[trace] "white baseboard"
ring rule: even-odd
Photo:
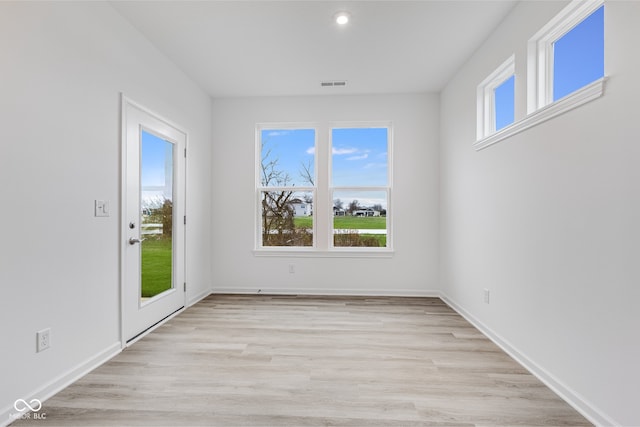
[[[454,301],[445,294],[441,293],[440,298],[510,356],[541,381],[561,398],[591,422],[597,426],[614,426],[621,425],[605,414],[565,384],[518,350],[511,343],[489,328]]]
[[[43,403],[48,399],[88,373],[106,362],[121,352],[122,344],[118,341],[108,347],[79,365],[40,387],[28,395],[24,400],[38,399]],[[1,410],[0,415],[0,427],[4,427],[15,420],[14,413],[16,412],[12,405]]]
[[[193,297],[188,299],[187,303],[187,307],[190,307],[194,305],[211,294],[211,291],[212,290],[208,289],[202,292],[201,292]]]
[[[342,289],[334,289],[292,288],[255,288],[216,288],[212,289],[211,294],[253,294],[276,295],[299,295],[322,296],[386,296],[409,297],[440,297],[440,292],[435,290],[416,290],[410,289],[382,290]]]

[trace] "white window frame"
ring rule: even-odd
[[[477,151],[481,150],[521,132],[603,96],[607,79],[605,62],[605,76],[577,90],[558,100],[553,101],[553,44],[598,9],[605,4],[605,0],[574,0],[542,28],[529,40],[527,48],[527,115],[521,119],[516,118],[515,122],[499,131],[479,139],[472,145]]]
[[[391,191],[392,187],[393,143],[393,125],[391,121],[375,121],[373,122],[338,122],[324,123],[312,122],[290,123],[257,123],[255,133],[255,178],[254,215],[256,215],[254,226],[255,243],[253,252],[255,256],[266,257],[300,257],[323,258],[390,258],[394,256],[393,245],[392,216],[386,216],[387,235],[387,246],[382,248],[378,247],[333,247],[333,201],[331,196],[335,188],[331,186],[332,160],[332,151],[331,130],[335,128],[386,128],[388,141],[387,162],[387,171],[388,175],[387,186],[382,187],[334,187],[340,190],[360,189],[365,191],[382,190],[387,192],[387,212],[393,212]],[[262,159],[261,134],[263,130],[284,130],[287,129],[315,129],[315,135],[315,187],[263,187],[261,183],[261,163]],[[314,204],[313,211],[313,246],[262,246],[261,195],[262,191],[274,190],[313,191]]]
[[[315,214],[317,204],[318,172],[318,157],[319,125],[316,123],[260,123],[256,125],[255,141],[255,185],[256,189],[255,198],[256,202],[254,210],[256,215],[255,232],[256,239],[255,244],[256,251],[286,252],[295,251],[313,251],[317,246],[317,222],[315,216],[313,219],[313,242],[312,246],[264,246],[262,239],[262,192],[269,191],[311,192],[313,199],[313,210]],[[315,151],[314,156],[314,186],[263,186],[261,178],[262,150],[262,131],[267,130],[302,130],[305,129],[314,129],[314,147]]]
[[[553,44],[578,25],[603,5],[605,0],[574,0],[530,39],[528,43],[528,77],[527,110],[529,114],[554,103],[553,97],[554,55]],[[566,96],[565,98],[571,97],[592,84],[590,84]],[[602,82],[599,86],[603,89],[604,79],[600,79],[595,82]],[[582,104],[583,102],[571,106],[570,110]],[[602,96],[603,90],[598,95]]]
[[[495,90],[506,81],[513,76],[515,76],[515,55],[512,55],[477,86],[477,140],[481,140],[486,137],[496,132],[496,128],[495,124],[496,116]]]
[[[389,121],[374,121],[370,122],[336,122],[330,123],[328,128],[329,138],[328,150],[329,156],[329,160],[328,164],[329,168],[328,175],[329,181],[328,192],[330,200],[328,204],[328,211],[330,212],[329,239],[329,247],[332,251],[339,252],[353,252],[355,248],[347,247],[338,247],[334,246],[333,209],[333,195],[335,191],[378,191],[386,193],[387,203],[387,213],[385,217],[386,223],[386,247],[358,247],[357,250],[364,253],[384,253],[393,251],[393,233],[392,226],[393,210],[392,205],[393,149],[393,124]],[[332,137],[334,129],[352,129],[359,128],[365,129],[372,128],[387,128],[387,186],[334,186],[332,181],[332,163],[333,157],[332,152],[333,142]]]

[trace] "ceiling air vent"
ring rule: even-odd
[[[323,81],[319,83],[321,84],[321,87],[342,87],[346,86],[347,81]]]

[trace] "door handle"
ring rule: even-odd
[[[128,241],[130,245],[133,245],[137,243],[140,243],[146,239],[142,239],[134,238],[132,237],[131,239],[130,237]]]

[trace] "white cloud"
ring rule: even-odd
[[[358,160],[367,159],[368,157],[368,153],[364,153],[363,155],[349,157],[345,160],[353,161],[351,160]]]
[[[313,146],[311,147],[309,147],[306,151],[306,153],[311,155],[315,154],[315,147]]]
[[[268,132],[267,136],[273,137],[274,136],[280,136],[289,134],[291,132],[286,130],[284,131],[274,131]]]
[[[343,155],[356,153],[358,150],[355,148],[332,148],[332,154],[335,155]]]
[[[385,163],[368,163],[362,167],[365,169],[374,168],[382,168],[387,167],[387,164]]]

